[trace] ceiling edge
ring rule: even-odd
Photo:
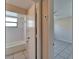
[[[21,8],[11,4],[6,3],[6,10],[14,12],[23,14],[27,14],[28,10],[27,12],[27,9]]]

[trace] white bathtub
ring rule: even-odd
[[[14,42],[6,44],[6,55],[10,55],[20,51],[26,50],[26,48],[27,46],[25,41],[16,41],[18,42]]]

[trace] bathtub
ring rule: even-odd
[[[16,41],[18,42],[14,42],[6,44],[6,55],[9,55],[14,54],[21,51],[26,50],[27,45],[25,41]]]

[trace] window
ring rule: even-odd
[[[17,18],[11,17],[7,17],[6,15],[6,27],[16,27],[17,25]]]
[[[9,11],[6,11],[6,27],[17,27],[17,14]]]

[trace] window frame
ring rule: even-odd
[[[5,27],[8,28],[17,28],[18,26],[18,18],[17,16],[12,16],[6,15],[6,17],[15,18],[17,18],[17,22],[9,22],[5,20]],[[16,23],[17,25],[17,26],[6,26],[6,23]]]

